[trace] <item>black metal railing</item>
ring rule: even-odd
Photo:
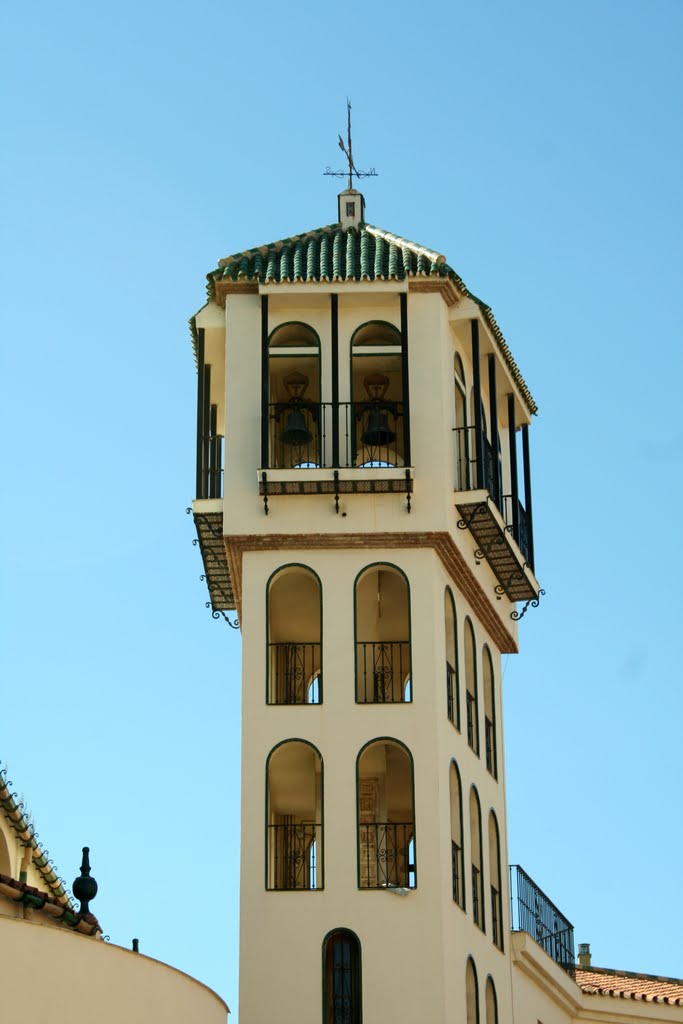
[[[574,948],[574,927],[568,920],[519,865],[510,865],[510,886],[511,918],[513,931],[526,931],[558,964],[567,969],[573,967],[575,959]]]
[[[502,910],[502,896],[501,891],[491,884],[491,924],[492,938],[493,942],[499,949],[503,950],[503,933]]]
[[[403,466],[404,434],[403,402],[319,403],[300,400],[269,404],[269,436],[268,440],[269,466],[263,468],[288,469],[335,468],[334,435],[336,426],[338,441],[337,468],[390,467]]]
[[[455,690],[455,669],[448,661],[446,664],[446,682],[447,704],[447,713],[449,721],[454,724],[456,723],[455,698],[454,694]]]
[[[458,905],[463,906],[463,901],[464,893],[462,887],[463,882],[462,878],[463,870],[463,853],[462,848],[453,840],[451,841],[452,863],[452,891],[453,899]]]
[[[268,826],[268,888],[274,890],[310,890],[322,888],[322,824],[313,822],[276,824]]]
[[[221,498],[223,494],[223,436],[211,431],[207,433],[200,435],[198,445],[198,456],[199,462],[197,474],[197,499]],[[215,406],[212,406],[212,420],[215,420]]]
[[[493,722],[489,717],[485,717],[485,747],[486,769],[497,779],[497,763],[494,726]]]
[[[517,516],[515,522],[514,511],[514,504],[512,495],[503,495],[503,514],[508,530],[513,536],[525,561],[533,568],[533,558],[531,528],[530,519],[521,501],[517,500]]]
[[[410,643],[406,640],[399,641],[360,641],[356,643],[357,703],[398,703],[409,702],[412,696],[410,682]]]
[[[414,848],[414,824],[410,822],[395,823],[385,822],[359,823],[359,888],[381,888],[389,886],[414,888],[416,883]]]
[[[491,444],[486,436],[482,435],[482,472],[478,473],[475,427],[455,427],[456,443],[456,477],[459,490],[470,490],[485,489],[503,505],[500,499],[501,491],[501,471],[500,458],[496,456]]]
[[[269,671],[268,704],[322,704],[322,675],[320,665],[320,642],[278,642],[269,644]]]
[[[479,755],[479,736],[478,713],[478,703],[474,694],[467,690],[466,695],[466,707],[467,735],[468,745]]]
[[[483,903],[482,880],[481,871],[476,865],[472,864],[471,869],[472,912],[473,919],[476,925],[483,929]]]

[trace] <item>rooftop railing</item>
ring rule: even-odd
[[[525,931],[564,969],[571,969],[575,962],[573,926],[545,894],[519,865],[510,865],[510,894],[512,931]]]

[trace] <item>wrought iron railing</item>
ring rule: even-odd
[[[223,436],[216,433],[215,428],[207,433],[200,435],[198,443],[197,492],[197,499],[221,498],[223,494]],[[215,420],[215,414],[212,406],[212,420]]]
[[[575,959],[574,946],[574,927],[568,920],[519,865],[510,865],[510,893],[512,930],[525,931],[559,964],[566,969],[573,967]]]
[[[398,703],[409,702],[412,696],[410,682],[410,643],[406,640],[399,641],[360,641],[356,643],[357,699],[358,703]]]
[[[489,492],[494,499],[505,522],[507,530],[513,537],[525,561],[533,568],[533,551],[532,530],[530,518],[522,502],[517,499],[517,513],[515,517],[513,497],[509,494],[502,495],[502,478],[500,458],[496,458],[491,444],[484,435],[482,442],[483,469],[482,474],[482,487]],[[475,490],[479,489],[479,475],[477,471],[476,449],[474,427],[459,427],[455,429],[456,443],[456,489],[460,491]]]
[[[514,515],[514,504],[512,495],[503,495],[503,514],[508,530],[513,536],[525,561],[532,566],[532,543],[530,519],[521,501],[517,500],[517,520],[515,524]]]
[[[416,883],[414,844],[414,824],[410,822],[395,823],[389,822],[359,823],[359,888],[372,888],[397,887],[414,888]]]
[[[404,436],[403,402],[316,403],[303,400],[269,403],[269,464],[267,468],[282,469],[395,467],[403,464]],[[334,449],[335,425],[337,429],[337,447],[336,460]]]
[[[446,682],[447,704],[447,712],[448,718],[451,723],[456,724],[455,689],[455,669],[448,661],[446,664]]]
[[[323,834],[322,824],[313,822],[303,822],[268,825],[268,888],[272,890],[315,890],[323,887],[321,850]]]
[[[482,462],[481,485],[479,474],[477,470],[477,451],[475,427],[455,427],[457,472],[456,476],[459,490],[468,490],[487,489],[494,499],[497,495],[500,503],[501,487],[501,474],[500,459],[495,454],[491,444],[486,436],[482,434]]]
[[[489,717],[485,717],[485,747],[486,769],[497,779],[497,762],[495,740],[494,722]]]
[[[278,642],[269,644],[269,671],[268,704],[322,704],[322,677],[320,657],[321,649],[319,642]]]
[[[472,911],[474,923],[483,929],[484,925],[484,915],[482,883],[482,877],[480,869],[472,863],[471,870]]]
[[[463,875],[463,848],[451,839],[452,865],[452,893],[453,899],[459,906],[464,906]]]
[[[478,712],[478,703],[474,694],[467,690],[466,695],[466,707],[467,733],[468,745],[479,755],[479,735]]]

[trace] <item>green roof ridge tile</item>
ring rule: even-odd
[[[354,280],[357,276],[355,263],[356,249],[355,243],[356,239],[356,234],[355,230],[351,229],[346,233],[346,257],[345,280]]]
[[[334,233],[333,244],[332,267],[332,280],[340,280],[342,276],[342,231],[338,231]]]
[[[329,237],[325,232],[320,239],[320,280],[329,280],[330,276]]]

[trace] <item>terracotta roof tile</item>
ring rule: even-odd
[[[65,904],[56,896],[40,890],[29,884],[0,873],[0,896],[16,903],[21,903],[35,910],[44,912],[54,919],[59,920],[73,929],[85,934],[92,935],[101,933],[101,928],[95,916],[91,914],[81,914],[74,912],[70,906]]]
[[[636,973],[619,971],[596,967],[584,968],[576,966],[574,973],[575,980],[584,993],[634,999],[683,1006],[683,980]]]

